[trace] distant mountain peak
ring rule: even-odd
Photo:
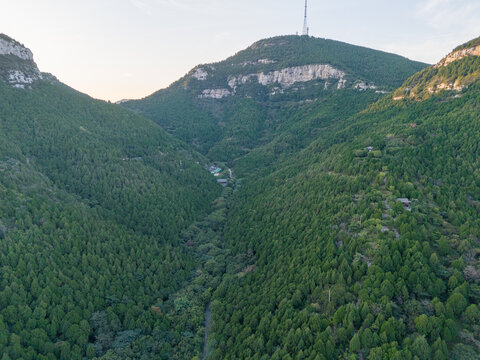
[[[0,34],[0,79],[3,79],[6,83],[15,88],[25,89],[26,88],[31,88],[31,85],[36,81],[43,78],[43,77],[33,59],[33,55],[32,51],[17,41],[4,34]]]
[[[249,98],[284,97],[293,94],[297,98],[299,93],[318,93],[319,88],[324,92],[345,89],[351,89],[359,91],[374,90],[382,93],[396,88],[404,79],[396,83],[395,76],[402,78],[399,74],[423,68],[425,64],[415,63],[395,55],[331,40],[311,37],[287,36],[280,36],[257,41],[247,48],[224,60],[213,64],[198,65],[176,84],[201,99],[222,99],[233,96]],[[392,77],[391,67],[396,69]]]

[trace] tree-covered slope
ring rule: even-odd
[[[432,68],[397,56],[328,40],[303,37],[282,37],[264,40],[220,63],[200,66],[170,87],[142,100],[124,103],[126,107],[147,116],[165,128],[119,106],[98,102],[59,83],[53,76],[39,72],[29,51],[8,37],[0,36],[0,347],[1,359],[200,359],[204,347],[204,359],[477,359],[479,355],[480,244],[479,109],[480,105],[476,41],[465,44]],[[223,192],[203,166],[210,160],[232,163],[235,175]],[[429,91],[427,85],[441,78],[463,86]],[[428,97],[406,96],[405,88],[418,86],[428,92]]]
[[[478,80],[460,93],[441,92],[422,102],[409,100],[395,101],[389,95],[367,109],[353,116],[342,118],[327,128],[305,149],[245,179],[233,198],[226,229],[225,239],[234,259],[245,259],[240,266],[232,262],[214,295],[212,305],[213,332],[210,359],[478,359],[480,335],[478,302],[480,298],[479,239],[480,182],[479,165],[480,87]]]
[[[460,46],[455,49],[438,63],[435,66],[427,68],[411,77],[394,93],[394,100],[400,100],[406,98],[414,99],[419,101],[424,100],[436,93],[447,91],[460,92],[464,89],[477,82],[480,78],[480,37]]]
[[[212,159],[230,162],[269,142],[281,131],[286,131],[291,123],[284,123],[282,114],[294,108],[299,108],[301,103],[334,97],[339,98],[345,92],[354,92],[358,94],[365,92],[376,94],[365,99],[364,107],[376,100],[385,92],[395,89],[407,78],[426,66],[399,56],[330,40],[307,37],[283,36],[260,41],[222,62],[198,66],[168,88],[157,92],[143,99],[121,103],[126,107],[142,114],[158,123],[176,137],[196,146],[198,150]]]
[[[206,160],[183,143],[173,138],[156,124],[117,106],[94,100],[61,84],[50,75],[39,72],[28,49],[2,34],[0,48],[0,354],[1,359],[83,359],[128,350],[131,355],[150,359],[182,357],[172,350],[180,336],[163,310],[174,300],[171,296],[191,277],[198,264],[180,238],[180,233],[194,221],[210,212],[212,202],[220,193],[220,187],[204,168]]]

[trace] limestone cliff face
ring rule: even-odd
[[[202,81],[206,80],[208,76],[208,72],[203,68],[200,67],[196,69],[195,70],[192,76],[196,79]]]
[[[205,89],[199,97],[201,98],[220,99],[232,95],[231,91],[227,89]]]
[[[240,64],[244,67],[245,67],[249,65],[257,65],[264,64],[262,65],[268,64],[272,64],[277,62],[275,60],[265,59],[258,59],[260,60],[252,61],[247,61]]]
[[[339,70],[328,64],[314,64],[312,65],[298,66],[285,68],[267,73],[262,72],[243,75],[232,75],[228,77],[227,81],[229,88],[220,88],[206,89],[197,97],[202,98],[221,99],[233,95],[235,95],[238,87],[253,81],[264,86],[275,85],[271,95],[284,92],[282,91],[296,84],[319,79],[327,81],[335,80],[337,89],[345,88],[347,81],[343,78],[346,76],[345,72]],[[208,73],[205,68],[200,67],[195,69],[191,76],[196,79],[202,81],[207,81]],[[272,63],[267,59],[262,59],[255,63]]]
[[[363,82],[359,82],[354,85],[354,89],[361,91],[365,91],[370,89],[374,90],[378,88],[373,84]]]
[[[33,54],[31,51],[12,39],[8,39],[5,35],[5,37],[0,37],[0,55],[13,55],[23,60],[29,61],[33,61]]]
[[[31,51],[16,41],[4,35],[0,34],[0,58],[3,58],[0,68],[0,77],[11,86],[17,88],[30,88],[35,81],[43,78],[43,77],[33,59],[33,55]]]
[[[441,67],[446,66],[453,62],[469,56],[480,56],[480,46],[477,46],[469,48],[460,50],[452,53],[448,55],[437,64],[436,67]]]
[[[324,80],[335,79],[341,81],[345,77],[345,73],[327,64],[313,64],[315,65],[310,65],[291,67],[267,73],[260,72],[260,73],[235,76],[230,76],[228,79],[228,85],[235,90],[238,85],[245,84],[250,81],[256,81],[264,86],[274,84],[278,84],[284,88],[287,88],[296,83],[320,79]]]
[[[224,88],[221,82],[209,84],[209,88],[202,90],[198,97],[205,99],[222,99],[226,97],[236,95],[239,87],[249,83],[256,83],[265,86],[271,86],[271,90],[270,95],[282,94],[289,88],[296,89],[294,85],[316,80],[325,80],[324,89],[332,88],[343,89],[348,87],[359,91],[376,90],[377,86],[373,83],[369,83],[359,80],[347,79],[347,74],[343,71],[336,68],[328,64],[311,64],[313,65],[295,66],[267,72],[263,72],[235,75],[228,76],[227,80],[228,88]],[[214,77],[214,68],[197,67],[190,73],[190,77],[200,81],[205,82],[210,76]],[[268,64],[274,61],[266,59],[262,59],[254,62],[256,64],[263,63]]]
[[[8,81],[11,86],[18,88],[24,88],[26,84],[27,85],[33,84],[32,83],[36,80],[37,80],[41,78],[41,74],[40,73],[34,74],[29,74],[24,72],[20,70],[10,70],[8,73]]]

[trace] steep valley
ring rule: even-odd
[[[262,40],[220,63],[199,65],[171,86],[140,100],[129,100],[117,105],[94,100],[60,83],[53,75],[39,72],[29,49],[4,35],[0,35],[0,359],[315,359],[479,359],[480,350],[480,241],[480,138],[480,58],[477,53],[478,38],[459,47],[433,67],[391,54],[339,42],[303,36],[286,36]]]
[[[478,265],[478,177],[475,140],[478,124],[478,84],[474,78],[452,93],[446,88],[417,101],[398,99],[399,90],[363,79],[361,87],[354,81],[348,86],[326,86],[327,76],[317,77],[306,69],[309,81],[321,80],[317,87],[302,86],[289,94],[290,81],[279,75],[293,72],[284,70],[238,75],[228,75],[228,96],[192,99],[192,104],[214,118],[217,110],[225,118],[225,113],[243,111],[245,102],[266,109],[262,130],[262,137],[241,152],[222,151],[222,160],[231,163],[240,180],[231,200],[224,235],[225,244],[231,259],[243,259],[243,265],[228,267],[210,301],[212,321],[207,359],[325,359],[338,358],[399,359],[477,359],[479,278]],[[478,71],[476,54],[464,57],[448,55],[456,60],[441,65],[451,82]],[[169,107],[168,89],[140,102],[125,105],[141,112],[144,103],[147,116],[162,123],[153,109]],[[420,84],[435,82],[435,66],[426,68],[396,87],[407,88],[414,81]],[[278,66],[282,61],[261,54],[260,60],[251,59],[242,66]],[[202,66],[199,81],[206,82],[219,65]],[[259,92],[257,85],[271,86],[264,74],[272,74],[273,93]],[[239,116],[232,124],[252,128],[247,116]],[[293,81],[294,86],[304,83],[302,74]],[[251,88],[242,91],[238,86],[250,84]],[[215,157],[216,152],[210,149],[205,154]],[[337,72],[337,81],[347,75]],[[234,132],[229,139],[238,140]]]

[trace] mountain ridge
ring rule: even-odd
[[[480,79],[480,38],[476,38],[454,49],[436,64],[414,75],[405,82],[401,87],[394,92],[393,96],[394,100],[410,99],[420,101],[427,99],[436,93],[442,92],[451,93],[455,96],[461,96],[462,91]]]
[[[219,89],[227,88],[231,90],[235,86],[228,86],[231,79],[237,75],[251,78],[256,75],[280,71],[294,67],[311,66],[329,66],[337,71],[343,72],[342,76],[351,75],[352,71],[348,65],[348,58],[353,58],[361,65],[354,65],[359,69],[367,59],[371,60],[378,56],[385,56],[382,60],[387,60],[386,67],[391,66],[387,63],[394,61],[411,61],[403,57],[397,55],[348,44],[343,42],[310,37],[286,36],[281,36],[261,40],[256,42],[247,48],[222,61],[196,66],[183,77],[169,86],[182,86],[187,88],[199,84],[191,84],[192,79],[205,82],[210,77]],[[363,81],[369,83],[379,82],[378,86],[392,86],[390,80],[385,84],[378,81],[379,77],[367,71],[362,71],[357,78],[352,79],[352,83]],[[418,70],[426,64],[412,62]],[[258,81],[265,85],[265,81]],[[313,77],[308,80],[317,79]]]
[[[396,89],[409,76],[426,66],[399,56],[331,40],[294,36],[283,36],[258,41],[251,46],[220,62],[197,66],[169,87],[140,100],[122,102],[121,106],[131,109],[157,122],[170,133],[195,147],[202,153],[214,160],[231,162],[270,140],[280,126],[278,113],[297,104],[313,102],[337,97],[336,92],[355,92],[362,98],[381,97],[386,92]]]

